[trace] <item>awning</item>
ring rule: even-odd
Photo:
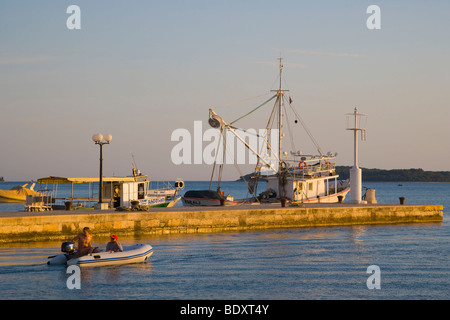
[[[40,184],[51,184],[72,183],[90,183],[99,182],[99,177],[94,178],[86,177],[58,177],[51,176],[47,177],[41,178],[36,181]],[[140,175],[135,177],[134,176],[120,177],[103,177],[103,182],[124,182],[147,181],[147,175]]]

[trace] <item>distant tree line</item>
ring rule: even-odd
[[[425,171],[422,169],[396,169],[390,170],[374,169],[362,168],[362,181],[383,182],[450,182],[450,171]],[[351,166],[336,166],[336,172],[339,176],[339,178],[344,180],[349,178]],[[244,177],[247,182],[254,173],[251,173],[237,179],[237,181],[242,181]]]
[[[422,169],[396,169],[390,170],[374,169],[362,168],[362,181],[385,182],[450,182],[450,172],[446,171],[425,171]],[[336,166],[336,171],[339,175],[341,179],[345,179],[349,178],[350,172],[350,166]]]

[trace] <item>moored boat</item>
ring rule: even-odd
[[[235,201],[233,197],[229,195],[225,196],[223,192],[211,190],[190,190],[183,195],[182,200],[184,206],[216,206],[221,205],[230,206],[239,204],[243,202],[242,200]]]
[[[292,203],[342,202],[350,189],[350,184],[348,180],[340,180],[335,168],[337,153],[323,153],[317,142],[293,106],[291,96],[288,100],[285,93],[290,90],[285,90],[282,85],[282,78],[283,66],[280,57],[279,78],[279,89],[275,90],[276,94],[263,103],[232,122],[227,122],[211,108],[209,112],[209,121],[210,126],[220,131],[219,144],[222,140],[224,151],[226,147],[227,132],[233,134],[251,152],[257,157],[257,163],[254,172],[248,182],[244,177],[250,195],[247,199],[229,201],[231,203],[250,203],[254,204],[271,203],[284,203],[288,201]],[[236,128],[235,123],[245,117],[253,113],[273,99],[276,99],[270,114],[265,131],[260,131]],[[307,134],[311,139],[317,149],[318,154],[304,154],[294,146],[296,139],[288,121],[283,120],[294,119],[294,124],[301,123]],[[227,205],[228,201],[219,199],[215,193],[211,193],[210,197],[203,191],[203,197],[194,197],[196,190],[189,190],[183,198],[184,205]],[[292,152],[283,151],[282,143],[285,138],[285,131],[290,135],[290,143]],[[267,181],[266,190],[257,195],[257,189],[259,181]],[[251,131],[260,143],[256,142],[252,145],[246,139],[250,140]],[[224,160],[220,166],[219,177],[221,177]],[[216,162],[215,160],[213,168],[214,173]],[[292,114],[287,117],[289,110]],[[226,151],[221,152],[225,157]],[[288,130],[282,130],[287,126]],[[244,133],[239,135],[238,131]],[[220,189],[220,179],[218,186]],[[210,191],[212,191],[210,182]]]
[[[26,202],[27,196],[30,195],[37,196],[41,195],[40,193],[34,190],[35,183],[31,183],[33,184],[28,188],[25,187],[29,184],[27,182],[25,185],[12,187],[10,190],[0,190],[0,203],[17,203]]]

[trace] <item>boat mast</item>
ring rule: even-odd
[[[288,90],[283,90],[282,85],[282,76],[283,68],[282,59],[280,56],[279,60],[280,76],[279,89],[277,90],[271,90],[277,92],[278,104],[278,161],[279,159],[278,172],[282,171],[281,170],[281,160],[282,140],[283,136],[282,129],[283,126],[282,121],[282,117],[283,101],[284,91],[290,91]],[[276,102],[274,107],[275,108],[276,106]]]
[[[282,59],[281,57],[279,58],[280,64],[280,84],[278,94],[279,103],[278,110],[278,150],[279,148],[278,153],[279,162],[278,171],[280,171],[281,161],[282,140],[282,135],[281,131],[282,127],[282,100],[283,96],[282,83],[282,72],[283,70]]]

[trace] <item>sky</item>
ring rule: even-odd
[[[175,129],[185,129],[194,135],[194,121],[202,121],[203,129],[208,129],[208,110],[212,107],[226,119],[236,119],[268,98],[244,100],[266,94],[277,88],[278,58],[283,57],[283,80],[296,109],[323,150],[339,153],[336,165],[353,165],[353,135],[347,128],[346,115],[356,108],[367,116],[367,139],[359,144],[359,163],[360,167],[385,169],[416,168],[433,171],[450,171],[450,128],[449,124],[450,78],[450,2],[446,0],[418,1],[324,1],[207,0],[151,1],[4,0],[0,4],[0,175],[10,181],[35,180],[45,176],[96,177],[99,171],[99,147],[90,139],[95,133],[112,134],[111,144],[103,146],[104,176],[130,175],[133,159],[139,169],[153,180],[209,180],[213,166],[205,164],[174,164],[170,154],[178,142],[170,139]],[[380,7],[380,29],[369,29],[366,23],[372,14],[366,11],[371,4]],[[66,8],[76,4],[80,9],[80,29],[69,29],[66,22],[74,14]],[[255,114],[254,122],[246,118],[240,125],[259,129],[267,114]],[[305,134],[299,134],[296,140],[304,152],[313,152]],[[240,174],[233,165],[226,165],[224,179],[236,179]],[[239,170],[249,173],[254,166],[246,165]]]

